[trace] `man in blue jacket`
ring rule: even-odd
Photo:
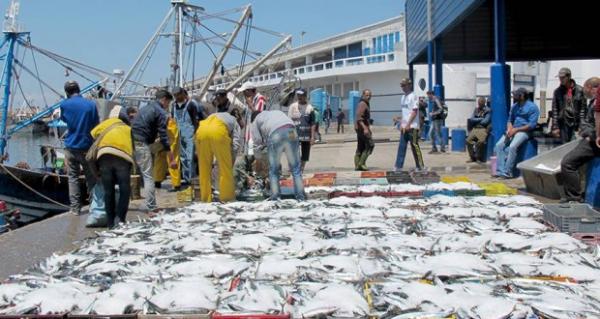
[[[96,179],[89,167],[85,157],[88,150],[94,141],[90,133],[95,126],[99,124],[99,116],[97,110],[96,105],[93,101],[83,98],[80,94],[80,87],[76,81],[66,81],[64,88],[67,99],[60,104],[61,120],[67,124],[68,130],[65,140],[65,156],[67,163],[70,204],[70,212],[77,215],[81,214],[81,191],[79,185],[79,177],[83,170],[86,180],[88,191],[91,191]]]
[[[149,211],[155,211],[157,208],[155,193],[155,187],[152,173],[153,171],[153,163],[152,154],[150,150],[150,145],[153,144],[158,136],[163,147],[168,153],[170,167],[176,167],[176,163],[173,155],[170,151],[170,146],[167,134],[167,120],[169,116],[167,112],[173,97],[167,90],[161,89],[155,94],[155,100],[140,108],[138,114],[133,120],[131,125],[134,142],[134,152],[135,162],[139,167],[142,175],[144,187],[145,208]]]
[[[495,146],[495,151],[497,158],[497,167],[495,177],[502,179],[513,179],[512,172],[516,164],[516,158],[519,147],[531,137],[531,132],[536,128],[539,117],[539,107],[527,99],[527,90],[523,88],[519,88],[512,94],[515,102],[511,108],[506,133],[500,139]]]

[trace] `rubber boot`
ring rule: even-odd
[[[360,162],[360,158],[361,158],[360,154],[355,154],[354,158],[355,170],[356,171],[358,171],[360,167],[359,166]]]
[[[361,154],[359,162],[359,170],[363,171],[367,171],[368,169],[366,165],[367,158],[369,157],[369,153],[370,152],[366,151],[362,153]]]

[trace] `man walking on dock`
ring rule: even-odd
[[[401,98],[401,115],[393,119],[401,132],[400,141],[398,148],[396,162],[394,168],[396,170],[401,170],[403,167],[406,155],[406,150],[409,143],[410,143],[415,163],[418,170],[422,170],[424,167],[424,163],[422,153],[419,144],[419,109],[418,100],[412,89],[412,81],[406,78],[402,80],[400,85],[404,93],[404,94]]]
[[[64,88],[67,98],[60,106],[61,114],[61,120],[67,124],[68,132],[65,141],[65,156],[67,163],[70,204],[70,213],[78,215],[81,213],[81,205],[82,199],[79,181],[79,177],[82,172],[82,167],[85,176],[88,192],[90,192],[95,184],[96,178],[90,168],[85,158],[88,150],[94,141],[91,132],[94,127],[99,124],[99,117],[95,103],[81,96],[79,84],[75,81],[66,81]]]

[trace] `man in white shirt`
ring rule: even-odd
[[[417,170],[422,170],[424,166],[422,154],[419,144],[419,112],[418,99],[412,90],[412,81],[406,78],[402,80],[400,85],[404,93],[404,94],[401,98],[401,115],[394,117],[394,123],[401,133],[400,141],[398,149],[394,170],[400,170],[403,168],[408,142],[410,144]]]

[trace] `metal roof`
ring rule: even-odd
[[[597,17],[600,10],[600,1],[575,1],[561,4],[538,0],[521,1],[515,0],[506,0],[506,56],[508,61],[517,61],[575,59],[600,59],[600,50],[594,49],[594,34],[598,27]],[[432,0],[432,38],[442,37],[444,63],[487,62],[494,60],[494,37],[493,0]],[[427,62],[427,1],[419,0],[406,0],[406,22],[408,62],[418,64]]]

